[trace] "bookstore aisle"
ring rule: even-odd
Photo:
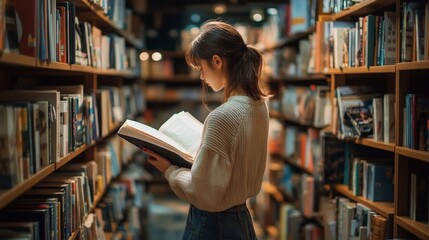
[[[158,128],[174,113],[186,110],[202,122],[209,112],[201,99],[212,109],[222,104],[222,92],[202,91],[198,72],[189,69],[184,58],[185,48],[198,33],[198,26],[208,19],[218,18],[228,21],[240,31],[246,43],[258,47],[264,53],[263,88],[272,95],[269,101],[270,121],[267,166],[260,194],[247,201],[259,240],[429,239],[429,82],[425,79],[429,74],[429,0],[317,0],[225,1],[219,5],[212,1],[122,0],[0,0],[0,178],[0,239],[122,239],[143,240],[182,239],[189,205],[173,194],[163,176],[147,163],[147,155],[116,134],[127,118]]]

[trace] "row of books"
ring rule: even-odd
[[[145,89],[145,95],[148,100],[159,101],[201,101],[202,97],[202,93],[201,86],[191,87],[170,87],[165,85],[159,84],[148,85]],[[222,92],[211,92],[205,96],[205,101],[215,101],[220,102],[222,98]]]
[[[121,88],[113,87],[100,88],[94,93],[88,94],[84,93],[83,85],[64,85],[59,86],[44,86],[37,90],[13,90],[3,91],[0,98],[1,124],[8,128],[2,128],[1,137],[3,141],[1,163],[3,171],[1,173],[1,188],[10,188],[23,181],[39,171],[43,167],[58,161],[84,144],[89,144],[101,137],[109,134],[111,130],[119,124],[126,117],[134,117],[137,112],[144,109],[143,93],[137,85],[125,86]]]
[[[352,159],[352,165],[350,169],[351,171],[349,182],[351,186],[350,190],[352,191],[355,196],[362,196],[367,199],[374,202],[393,202],[394,198],[394,172],[393,159],[381,159],[377,158],[373,159],[356,157]]]
[[[330,59],[329,64],[329,68],[341,68],[365,66],[376,66],[391,65],[396,63],[396,37],[395,33],[396,27],[396,12],[385,11],[382,15],[367,15],[359,18],[357,22],[351,21],[338,21],[321,23],[320,28],[319,38],[329,42],[329,52],[324,52],[324,54],[328,54]]]
[[[421,61],[427,59],[428,55],[428,47],[426,39],[427,39],[429,33],[427,31],[428,18],[429,10],[429,3],[422,2],[416,1],[406,1],[401,3],[400,8],[401,12],[400,25],[400,62]]]
[[[427,174],[428,167],[423,164],[417,164],[411,170],[409,174],[409,195],[410,193],[409,202],[409,216],[412,220],[422,222],[429,224],[429,177]]]
[[[296,126],[290,125],[284,126],[276,119],[270,119],[269,146],[270,153],[283,156],[288,159],[291,163],[295,164],[311,172],[314,170],[315,166],[319,164],[320,160],[320,140],[319,130],[314,128],[308,128],[303,130]]]
[[[141,206],[138,201],[142,195],[142,187],[136,181],[136,175],[125,175],[121,180],[120,191],[117,183],[107,187],[111,180],[119,175],[122,166],[129,158],[119,158],[121,150],[128,147],[119,137],[115,136],[107,140],[104,147],[100,147],[95,154],[96,159],[84,162],[74,162],[68,163],[50,175],[3,209],[0,214],[0,229],[8,231],[0,231],[0,237],[9,237],[24,236],[28,239],[69,239],[74,233],[81,239],[104,239],[104,231],[106,231],[106,220],[101,214],[103,203],[113,196],[118,197],[116,193],[122,193],[118,196],[134,196],[133,201],[135,206]],[[106,196],[100,202],[93,212],[95,199],[100,197],[106,191]],[[122,204],[124,209],[126,201],[119,199],[118,204]],[[126,195],[122,189],[126,189]],[[129,217],[133,216],[132,212]]]
[[[405,102],[403,118],[404,119],[403,138],[403,146],[410,148],[417,149],[423,151],[429,151],[428,139],[429,137],[429,96],[421,94],[416,94],[410,93],[405,96]]]
[[[313,43],[314,44],[310,37],[309,39],[304,39],[299,41],[299,50],[294,47],[284,47],[264,54],[268,64],[265,70],[269,76],[276,78],[286,78],[291,76],[296,77],[305,76],[312,72],[309,70],[313,67],[309,65],[315,62],[310,60]]]
[[[38,226],[37,231],[38,235],[32,237],[36,239],[66,239],[70,238],[74,231],[79,231],[84,237],[84,221],[89,212],[92,207],[93,201],[93,196],[90,188],[91,182],[95,180],[89,178],[93,175],[87,173],[95,171],[94,164],[88,164],[86,170],[77,165],[68,165],[46,178],[9,205],[1,211],[1,222],[9,221],[20,222],[36,222]]]
[[[336,239],[348,239],[352,238],[365,239],[386,239],[391,238],[393,234],[392,219],[386,218],[378,214],[365,205],[363,204],[354,202],[347,198],[340,197],[336,199],[335,206],[337,210],[336,226],[338,230],[335,232]]]
[[[323,239],[323,227],[316,221],[310,221],[305,218],[300,211],[290,204],[285,203],[280,206],[278,216],[279,214],[279,221],[278,225],[279,233],[278,232],[279,239],[290,240],[296,239],[315,240],[319,240]]]
[[[135,48],[129,48],[125,46],[125,39],[114,34],[103,35],[100,29],[86,21],[80,21],[77,15],[75,2],[50,0],[46,1],[34,1],[31,5],[23,1],[9,1],[3,0],[7,2],[5,19],[6,31],[3,35],[5,36],[5,41],[0,42],[1,49],[37,58],[37,59],[63,63],[76,64],[106,69],[110,68],[118,70],[132,70],[138,73],[140,65],[137,60],[137,53]],[[125,9],[116,8],[112,5],[109,9],[117,15],[121,12],[125,12]],[[112,1],[117,5],[122,1]]]
[[[323,127],[329,125],[331,121],[331,110],[330,91],[328,86],[318,86],[312,85],[307,87],[288,85],[280,90],[280,111],[284,117],[289,120],[298,122],[316,127]]]
[[[333,124],[333,131],[340,139],[367,137],[372,137],[378,141],[382,140],[387,143],[394,143],[395,139],[394,104],[395,106],[394,94],[382,93],[375,87],[366,85],[358,86],[341,86],[336,88],[336,95],[334,99]]]
[[[351,1],[347,0],[323,0],[322,3],[322,7],[321,11],[324,13],[337,13],[349,8],[354,5],[363,2],[367,1],[365,0],[355,0]]]

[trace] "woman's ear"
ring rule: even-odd
[[[223,63],[222,58],[218,55],[213,55],[212,57],[213,63],[215,67],[215,68],[220,69],[221,69]]]

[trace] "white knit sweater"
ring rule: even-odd
[[[232,96],[223,104],[211,112],[204,122],[203,139],[194,163],[191,169],[182,168],[172,165],[165,171],[165,176],[176,195],[202,210],[214,212],[221,211],[245,202],[248,198],[256,195],[260,190],[267,159],[268,111],[265,101],[254,101],[246,96]]]

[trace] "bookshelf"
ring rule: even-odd
[[[91,49],[82,62],[71,64],[69,59],[60,63],[62,53],[59,49],[61,42],[53,47],[48,40],[45,45],[51,50],[48,60],[41,60],[39,55],[30,56],[22,54],[21,49],[13,49],[3,46],[0,52],[0,73],[2,80],[0,91],[25,91],[26,93],[15,98],[35,105],[34,101],[46,102],[52,105],[51,122],[48,128],[60,132],[60,112],[44,94],[37,95],[45,87],[59,96],[79,86],[82,90],[82,94],[74,96],[76,112],[69,112],[79,116],[80,122],[75,118],[69,127],[85,128],[85,133],[81,129],[83,143],[75,144],[64,153],[60,153],[62,132],[56,137],[52,131],[46,144],[50,150],[54,144],[58,144],[58,153],[49,157],[49,163],[35,163],[41,161],[35,157],[28,157],[30,165],[34,163],[36,167],[11,186],[0,189],[0,215],[14,209],[16,204],[28,197],[30,192],[50,183],[65,184],[45,189],[62,189],[64,199],[56,201],[62,212],[50,210],[51,215],[58,214],[58,218],[47,224],[40,219],[39,223],[49,227],[56,234],[55,238],[74,239],[95,239],[99,237],[96,232],[105,230],[96,225],[102,220],[108,225],[112,224],[102,219],[100,203],[111,197],[110,187],[128,181],[125,177],[118,177],[129,162],[137,149],[132,149],[121,142],[116,133],[126,117],[139,119],[144,110],[140,65],[137,54],[143,47],[141,25],[127,25],[101,3],[84,0],[69,1],[70,12],[74,3],[75,16],[79,23],[89,23],[88,34],[79,39],[87,45],[92,41],[96,41],[95,30],[100,30],[103,35],[121,43],[121,47],[107,45],[101,46],[91,45]],[[110,50],[115,51],[120,60],[115,59],[107,67],[95,62],[103,50],[109,54]],[[139,19],[127,8],[132,5],[131,1],[123,1],[124,5],[110,6],[123,14],[123,19],[128,18]],[[22,171],[29,171],[23,166],[19,164],[17,168],[9,169],[4,168],[1,178],[20,175]],[[60,32],[44,28],[43,24],[32,27],[31,32],[45,31],[48,37],[57,38]],[[35,152],[42,149],[40,139],[30,138],[22,140],[33,146]],[[12,109],[16,101],[2,97],[2,109]],[[71,206],[67,203],[71,197],[71,181],[78,192],[73,193],[76,205]],[[115,108],[121,113],[108,113],[114,115],[112,122],[105,122],[104,115]],[[76,26],[72,23],[73,29],[67,24],[65,28],[57,28],[78,35]],[[12,111],[6,110],[8,118],[2,118],[6,123],[18,115],[9,115]],[[107,239],[111,239],[120,232],[119,228],[108,234]],[[107,103],[106,99],[110,98],[110,94],[118,98],[118,102]],[[77,50],[68,44],[63,46],[65,52]],[[111,168],[113,172],[108,174],[100,167],[102,162],[107,166],[104,170]],[[88,172],[90,168],[100,168],[98,173],[93,175]],[[81,170],[73,170],[75,166],[85,166],[85,173]],[[96,96],[99,92],[108,97],[96,100]],[[76,105],[82,96],[83,102],[90,105]],[[10,136],[1,135],[3,140],[12,141]],[[6,32],[1,36],[8,38],[14,33]],[[85,220],[92,222],[91,226],[83,227]],[[83,218],[77,215],[67,215],[78,210]],[[27,130],[36,136],[36,130],[31,127]],[[20,19],[24,22],[30,21],[34,23],[36,19]],[[18,149],[22,142],[17,142],[13,149]],[[109,155],[108,159],[100,157],[101,153]],[[16,158],[2,159],[3,163]],[[40,236],[32,236],[38,239],[43,237],[41,229]],[[16,1],[16,7],[25,3]],[[24,31],[29,26],[23,23]],[[55,14],[55,7],[50,8]],[[18,130],[11,129],[18,135]],[[79,137],[68,135],[74,139]],[[65,95],[58,99],[64,100]],[[1,222],[0,228],[5,229]],[[39,196],[44,199],[47,195]],[[64,224],[69,220],[70,225]],[[55,0],[48,3],[55,4]],[[94,108],[94,102],[98,108]]]
[[[376,140],[372,138],[338,139],[344,143],[360,146],[390,159],[390,163],[394,168],[394,196],[392,202],[383,202],[371,201],[362,196],[357,196],[349,186],[342,183],[332,184],[325,188],[331,198],[340,196],[356,203],[364,205],[377,214],[387,219],[388,236],[394,238],[417,239],[429,239],[429,225],[428,212],[421,220],[413,220],[412,205],[416,205],[424,211],[428,211],[428,193],[429,154],[428,150],[419,150],[409,146],[406,133],[408,117],[404,111],[407,106],[406,98],[408,94],[428,95],[429,85],[427,81],[423,81],[429,72],[429,59],[426,48],[423,60],[418,61],[414,59],[409,62],[401,61],[402,27],[404,22],[402,17],[403,7],[409,1],[399,0],[367,0],[355,4],[340,11],[332,12],[329,16],[320,14],[315,28],[310,28],[308,33],[301,33],[295,36],[288,37],[289,40],[311,38],[311,33],[315,32],[319,40],[327,33],[320,34],[326,30],[318,25],[324,22],[356,21],[361,17],[369,15],[383,15],[384,11],[392,11],[396,13],[395,23],[395,63],[387,65],[361,66],[352,67],[348,66],[334,68],[328,65],[308,76],[288,76],[283,80],[279,77],[271,78],[268,83],[276,96],[281,96],[280,86],[293,85],[307,86],[326,83],[330,89],[330,98],[335,107],[336,95],[335,91],[338,87],[368,85],[377,87],[385,93],[392,94],[395,100],[394,108],[395,140],[391,142]],[[311,124],[294,120],[283,116],[278,109],[279,104],[276,97],[270,108],[270,117],[278,120],[284,124],[294,125],[304,128],[311,127]],[[299,170],[308,174],[318,174],[299,165],[294,164],[294,160],[276,152],[271,155],[271,159],[279,159]],[[422,184],[424,188],[418,197],[409,197],[413,194],[413,175],[425,177]],[[289,42],[283,39],[280,43],[274,45],[266,50],[274,51],[286,47],[284,43],[297,46],[296,42]],[[334,113],[331,125],[321,130],[337,134],[338,128],[334,122],[336,117]],[[272,183],[266,190],[266,194],[272,194],[281,190],[272,190],[279,187],[278,183]],[[323,62],[323,56],[329,55],[329,50],[323,50],[315,61]],[[428,1],[422,1],[421,4],[424,14],[428,14]],[[425,34],[427,34],[429,24],[427,20],[423,20]],[[268,210],[280,215],[280,209],[273,207]],[[270,175],[269,181],[276,178],[279,173],[275,172]],[[281,226],[275,226],[277,231],[281,231]],[[324,224],[324,230],[328,231],[328,225]],[[330,236],[325,234],[324,239],[330,239]],[[320,45],[316,44],[313,48],[319,49]],[[272,238],[279,239],[278,233]],[[425,41],[425,47],[427,47],[427,38]],[[423,203],[418,201],[423,199]],[[333,113],[337,110],[333,109]]]

